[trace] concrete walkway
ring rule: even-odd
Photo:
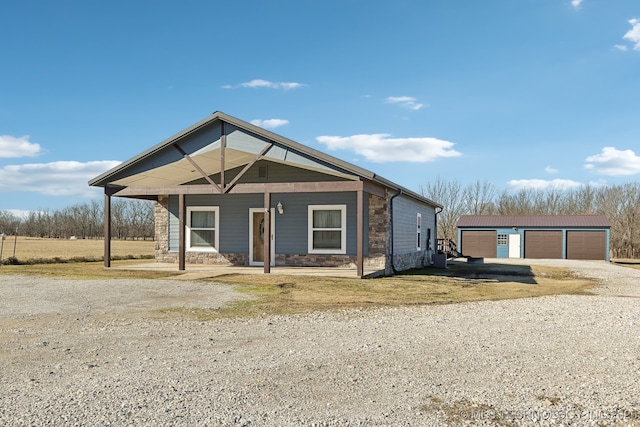
[[[185,280],[194,280],[214,277],[232,274],[264,274],[264,268],[261,266],[227,266],[192,264],[187,264],[184,272],[179,272],[177,264],[171,263],[153,263],[148,263],[118,266],[119,265],[112,266],[111,269],[132,270],[165,271],[171,271],[181,273],[174,279]],[[284,275],[298,275],[332,277],[357,277],[357,271],[355,268],[303,267],[293,267],[277,266],[271,268],[271,274]],[[364,269],[364,276],[375,273],[378,270],[368,269]]]

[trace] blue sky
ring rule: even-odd
[[[5,1],[1,10],[0,67],[0,210],[56,209],[102,196],[99,189],[89,189],[86,181],[219,110],[353,163],[416,191],[435,177],[456,178],[464,184],[487,179],[500,190],[615,184],[637,181],[640,171],[640,3],[636,0],[366,0],[144,1]]]

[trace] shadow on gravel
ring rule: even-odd
[[[428,275],[441,276],[456,279],[471,280],[481,282],[514,282],[524,284],[530,284],[534,285],[538,283],[535,279],[535,275],[531,266],[525,265],[513,265],[494,263],[489,263],[475,264],[454,260],[448,262],[446,269],[428,268]],[[399,273],[403,275],[424,275],[426,269],[417,269]]]

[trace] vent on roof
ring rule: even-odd
[[[268,171],[267,166],[259,166],[258,169],[258,178],[261,179],[266,180],[268,176]]]

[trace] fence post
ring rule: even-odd
[[[16,227],[14,241],[13,256],[15,259],[16,253],[17,238],[18,232],[18,227]]]
[[[0,268],[2,265],[2,254],[5,238],[6,240],[6,235],[3,233],[1,234],[0,235]]]

